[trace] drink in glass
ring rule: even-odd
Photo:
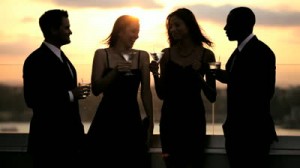
[[[154,52],[149,54],[151,55],[151,56],[153,60],[157,62],[158,63],[159,63],[162,57],[163,53],[164,52]]]
[[[91,83],[87,83],[81,82],[83,83],[79,83],[79,88],[80,86],[83,92],[83,95],[82,96],[84,99],[88,97],[90,95],[91,87]]]
[[[219,61],[215,61],[217,62],[210,62],[209,64],[209,68],[211,71],[213,75],[215,75],[217,70],[219,70],[221,67],[221,62]]]
[[[132,63],[132,60],[133,56],[137,53],[135,52],[130,52],[128,53],[122,53],[122,55],[126,62]],[[124,74],[127,76],[134,75],[130,70]]]

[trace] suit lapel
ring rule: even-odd
[[[240,60],[242,59],[248,59],[247,56],[249,52],[251,53],[252,51],[251,46],[254,46],[252,45],[258,41],[258,40],[256,36],[255,36],[251,39],[250,39],[248,43],[243,47],[242,51],[239,51],[238,48],[236,48],[230,57],[226,65],[226,69],[230,72],[234,69],[235,69],[234,63],[242,61]],[[251,61],[251,59],[247,60],[250,61]]]
[[[233,68],[234,64],[235,61],[237,56],[238,56],[240,52],[239,51],[237,47],[231,55],[226,65],[226,69],[231,72]]]
[[[76,71],[73,65],[70,61],[66,56],[62,50],[61,52],[61,56],[63,61],[65,65],[68,69],[70,73],[71,77],[72,75],[72,78],[76,79],[74,80],[77,81],[76,76]]]
[[[63,61],[63,62],[43,43],[42,43],[41,48],[45,53],[48,53],[44,56],[48,57],[44,59],[46,59],[49,61],[53,62],[53,65],[58,67],[59,68],[59,72],[57,73],[64,74],[64,81],[65,81],[73,86],[73,87],[77,85],[77,77],[76,70],[73,65],[63,52],[61,52],[61,57]],[[73,75],[71,73],[72,71]]]

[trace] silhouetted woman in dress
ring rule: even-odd
[[[212,42],[203,35],[194,15],[191,11],[185,8],[181,8],[168,15],[166,25],[170,47],[163,49],[164,54],[158,66],[157,62],[151,61],[150,68],[154,76],[156,93],[163,102],[161,111],[160,130],[160,135],[163,155],[167,168],[202,168],[204,160],[204,150],[206,142],[206,125],[205,110],[201,95],[201,91],[211,103],[216,100],[216,87],[215,80],[209,72],[208,62],[214,62],[215,58],[212,51],[204,47],[204,45],[211,46]],[[160,66],[160,74],[157,72]]]
[[[101,49],[97,49],[94,56],[92,72],[92,93],[96,96],[103,94],[102,98],[87,135],[87,143],[88,163],[92,165],[106,165],[113,168],[118,167],[124,167],[141,168],[146,166],[147,144],[152,135],[153,129],[153,124],[152,95],[150,87],[149,57],[148,53],[142,50],[133,49],[134,42],[138,39],[139,29],[140,27],[138,18],[127,15],[123,15],[118,18],[114,24],[112,32],[106,41],[109,47]],[[150,122],[147,132],[148,132],[147,141],[145,138],[145,132],[143,128],[141,116],[137,99],[139,92],[148,119]],[[132,55],[131,62],[127,62],[122,55]]]

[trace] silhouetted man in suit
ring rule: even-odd
[[[216,74],[216,79],[223,83],[227,83],[227,117],[223,125],[223,129],[225,138],[225,146],[229,162],[231,168],[251,168],[258,167],[269,168],[269,154],[271,145],[277,138],[273,120],[270,113],[270,101],[274,93],[275,87],[275,79],[276,59],[274,54],[270,48],[253,34],[253,30],[255,23],[255,16],[251,9],[244,7],[238,7],[231,10],[227,18],[227,22],[224,28],[229,40],[238,42],[238,46],[231,56],[226,64],[226,70],[219,70]]]
[[[33,113],[30,125],[28,144],[28,152],[32,155],[34,168],[73,167],[77,166],[78,155],[84,139],[84,128],[80,118],[78,100],[84,98],[90,91],[84,92],[89,88],[77,87],[77,76],[75,68],[69,60],[60,49],[63,45],[70,43],[70,36],[72,33],[70,29],[70,25],[67,11],[61,10],[49,10],[42,15],[39,20],[39,24],[45,38],[41,46],[30,54],[26,59],[23,66],[23,79],[25,100],[28,107],[32,109]]]

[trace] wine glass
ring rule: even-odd
[[[133,51],[132,51],[128,53],[122,53],[122,55],[126,62],[132,63],[132,60],[133,56],[137,53]],[[134,75],[131,71],[130,69],[129,71],[124,74],[127,76],[129,76]]]
[[[159,63],[164,53],[162,52],[154,52],[150,53],[150,54],[152,58],[155,62]]]

